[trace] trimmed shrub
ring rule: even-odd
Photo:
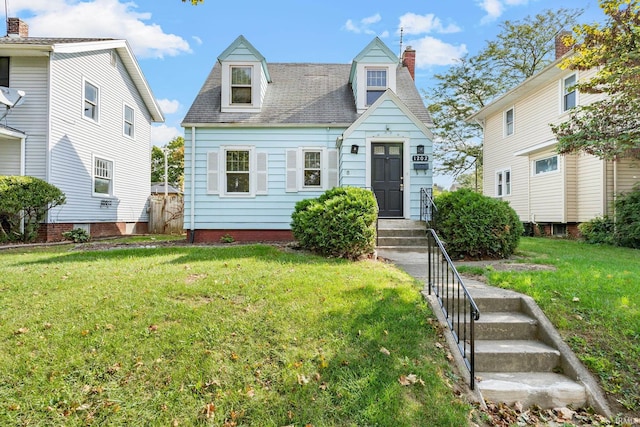
[[[614,244],[614,233],[615,225],[612,219],[607,216],[594,218],[590,221],[579,224],[578,227],[584,241],[591,244]]]
[[[365,189],[352,187],[330,189],[315,199],[305,199],[297,203],[293,212],[291,226],[293,234],[302,247],[322,255],[354,259],[373,252],[375,247],[377,210],[377,203],[371,191]]]
[[[614,240],[617,245],[625,247],[640,249],[640,185],[636,185],[632,191],[618,196],[615,204],[616,210],[615,217],[616,219]]]
[[[26,176],[0,176],[0,241],[20,241],[27,242],[35,240],[40,222],[44,220],[46,214],[51,208],[66,203],[65,195],[56,187],[38,178]],[[24,219],[24,229],[22,232],[19,226]]]
[[[507,202],[485,196],[467,189],[461,189],[454,192],[443,193],[434,200],[438,209],[436,217],[436,229],[445,243],[448,253],[455,258],[465,257],[480,258],[507,258],[513,253],[517,246],[524,229],[515,211],[509,206]]]

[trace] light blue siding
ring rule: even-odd
[[[339,158],[340,172],[340,186],[353,186],[369,188],[371,183],[367,182],[366,165],[367,161],[371,155],[369,148],[371,142],[402,142],[409,144],[408,159],[404,157],[405,194],[409,191],[409,218],[414,219],[420,219],[420,188],[432,188],[433,181],[432,142],[414,122],[410,120],[398,106],[390,100],[386,100],[361,123],[359,127],[351,132],[349,136],[343,140]],[[413,163],[410,157],[416,154],[418,145],[423,145],[425,149],[425,154],[429,156],[429,170],[425,171],[413,169]],[[358,154],[351,154],[351,145],[359,145]],[[406,157],[407,150],[404,151]]]
[[[286,151],[300,147],[311,147],[335,149],[337,139],[345,129],[327,128],[196,128],[195,137],[195,185],[192,190],[191,179],[192,133],[190,128],[185,128],[185,209],[185,229],[191,229],[191,207],[193,195],[195,191],[195,207],[193,225],[193,229],[261,229],[286,230],[290,228],[291,216],[296,202],[303,199],[318,197],[324,190],[285,192],[286,176]],[[231,145],[255,147],[256,152],[267,152],[268,164],[267,176],[268,184],[268,194],[251,197],[222,196],[215,194],[207,194],[207,153]]]

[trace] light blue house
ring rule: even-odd
[[[239,36],[220,56],[182,123],[185,130],[185,225],[191,241],[217,241],[227,233],[239,241],[256,240],[289,240],[291,216],[296,202],[306,198],[313,198],[336,186],[353,186],[373,189],[378,201],[380,217],[420,219],[420,191],[432,188],[432,121],[414,84],[415,50],[405,49],[402,61],[377,37],[357,55],[351,64],[269,63],[243,36]]]

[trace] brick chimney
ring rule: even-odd
[[[402,55],[402,65],[408,68],[408,70],[413,80],[415,80],[415,60],[416,52],[411,46],[407,46]]]
[[[18,18],[8,18],[7,23],[7,36],[14,37],[26,38],[29,36],[28,25],[27,23]]]
[[[563,40],[566,36],[570,36],[572,33],[568,31],[561,31],[556,35],[555,40],[555,59],[559,59],[571,50],[572,50],[573,46],[566,46]]]

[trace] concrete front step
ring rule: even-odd
[[[476,384],[484,399],[495,402],[503,402],[511,405],[518,401],[526,408],[535,405],[545,408],[565,407],[569,406],[576,408],[585,406],[587,402],[587,393],[585,387],[563,375],[547,372],[476,372]]]
[[[491,312],[487,313],[481,311],[481,316],[479,320],[475,322],[475,336],[476,340],[528,340],[535,339],[537,330],[538,322],[534,319],[521,312]]]
[[[478,308],[482,314],[494,312],[517,312],[521,311],[521,298],[518,297],[506,296],[479,295],[479,292],[473,292],[470,288],[470,292]],[[465,283],[469,289],[469,285],[466,281]]]
[[[483,371],[488,372],[551,372],[559,365],[560,357],[559,351],[539,341],[531,340],[475,340],[475,371],[479,372]]]
[[[422,246],[426,248],[428,244],[427,238],[423,236],[419,237],[405,237],[391,236],[387,237],[379,236],[378,239],[378,246]]]
[[[378,228],[378,237],[419,237],[426,238],[426,229],[422,228],[392,228],[384,229]]]

